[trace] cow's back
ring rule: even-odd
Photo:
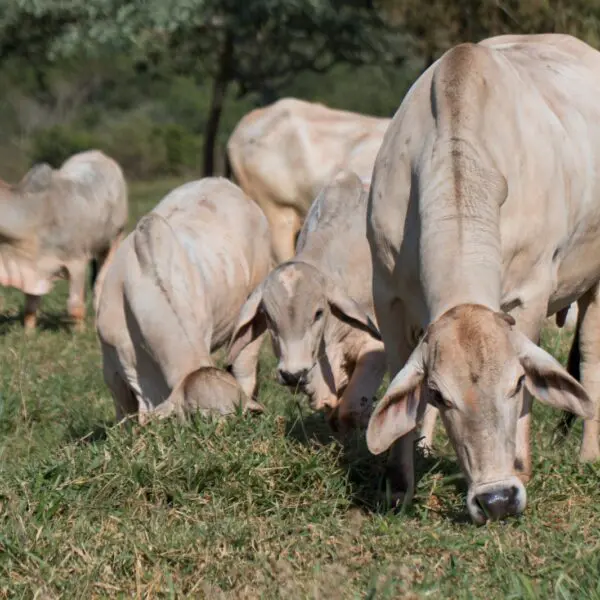
[[[92,150],[76,154],[65,161],[57,173],[58,177],[73,188],[70,206],[72,220],[79,219],[80,233],[95,245],[103,246],[106,239],[111,239],[125,227],[128,215],[127,187],[124,175],[119,165],[111,158],[100,151]]]
[[[291,98],[285,98],[265,108],[255,110],[244,117],[236,127],[228,142],[228,152],[234,173],[240,185],[248,195],[267,210],[273,204],[295,208],[301,216],[305,215],[318,191],[342,168],[346,167],[356,171],[362,176],[369,177],[382,138],[389,121],[352,112],[331,109],[321,104],[307,102]]]
[[[171,192],[153,211],[167,220],[196,268],[200,272],[209,309],[213,332],[211,343],[213,349],[223,344],[230,334],[239,310],[254,287],[267,275],[270,265],[270,237],[266,218],[259,207],[253,202],[234,184],[223,178],[207,178],[202,180],[188,183]]]
[[[325,188],[321,192],[311,207],[298,238],[297,254],[295,258],[314,265],[366,309],[372,309],[372,294],[370,284],[364,284],[372,280],[372,266],[369,246],[366,236],[366,217],[368,194],[368,182],[362,181],[354,172],[344,170]]]
[[[592,174],[600,169],[600,110],[595,99],[600,95],[600,53],[571,36],[547,34],[536,36],[500,36],[475,44],[463,44],[448,51],[415,82],[398,110],[385,137],[375,166],[369,213],[369,227],[379,279],[393,285],[397,294],[426,322],[423,293],[417,293],[415,283],[426,281],[432,298],[447,295],[443,290],[456,288],[458,296],[451,302],[460,302],[460,290],[480,286],[479,268],[451,268],[457,258],[469,256],[481,267],[485,252],[461,250],[460,228],[483,217],[479,212],[495,193],[500,212],[502,306],[509,305],[551,288],[549,311],[554,312],[579,295],[600,275],[600,241],[594,233],[600,226],[600,186]],[[444,215],[444,227],[436,234],[424,233],[421,224],[430,208],[431,214]],[[423,248],[433,244],[441,246],[431,265],[424,262]],[[454,286],[448,274],[460,275],[463,284]],[[464,281],[464,273],[471,273],[473,286]]]

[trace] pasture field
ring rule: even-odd
[[[562,446],[551,441],[559,414],[535,404],[533,434],[534,476],[527,489],[530,502],[522,518],[477,528],[470,523],[464,503],[464,485],[449,445],[439,424],[435,456],[419,456],[416,501],[404,514],[393,514],[377,503],[375,489],[381,484],[383,460],[370,455],[358,434],[343,446],[333,439],[322,415],[312,415],[301,400],[276,384],[270,345],[265,345],[261,362],[261,400],[268,410],[262,417],[237,415],[226,422],[159,423],[125,432],[113,426],[113,402],[102,378],[100,354],[89,306],[87,331],[72,334],[64,320],[66,284],[61,281],[44,301],[38,332],[25,337],[19,319],[22,297],[13,291],[2,290],[0,336],[0,598],[171,598],[190,597],[216,599],[285,598],[525,598],[600,599],[600,465],[581,465],[577,459],[581,423]],[[131,225],[179,181],[131,185]],[[543,345],[564,362],[570,339],[568,332],[547,330]]]

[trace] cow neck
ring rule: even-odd
[[[499,174],[476,163],[471,159],[467,160],[454,148],[450,148],[444,161],[437,165],[436,171],[427,182],[419,196],[419,210],[421,222],[420,259],[425,298],[430,316],[433,321],[453,306],[466,303],[474,303],[486,306],[493,310],[499,310],[501,297],[501,274],[500,207],[506,196],[505,180]]]

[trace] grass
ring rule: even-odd
[[[535,404],[534,477],[528,488],[529,506],[521,518],[477,528],[469,522],[464,505],[464,488],[445,435],[439,430],[435,458],[418,457],[419,480],[414,504],[402,515],[389,514],[376,504],[374,491],[381,482],[381,459],[370,456],[359,435],[345,449],[332,439],[322,415],[312,415],[302,402],[275,384],[271,351],[265,346],[261,362],[262,400],[268,409],[262,417],[238,415],[223,423],[194,421],[184,427],[169,421],[124,433],[113,426],[113,403],[102,379],[100,357],[91,316],[85,333],[72,333],[63,320],[67,287],[62,281],[44,302],[38,333],[24,337],[18,317],[23,298],[12,290],[3,290],[0,326],[0,597],[21,598],[179,597],[220,598],[521,598],[600,599],[600,541],[599,466],[578,464],[577,455],[581,423],[563,446],[552,446],[551,435],[559,414]],[[132,186],[132,225],[178,181]],[[564,362],[570,339],[567,332],[547,330],[543,345]]]

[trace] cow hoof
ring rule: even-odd
[[[403,491],[388,489],[384,489],[380,491],[379,498],[379,504],[383,506],[385,510],[396,513],[400,512],[404,509],[411,503],[413,494]]]
[[[76,320],[73,324],[73,330],[78,333],[83,333],[85,330],[85,321],[81,320]]]
[[[35,317],[27,316],[25,316],[23,326],[24,324],[24,330],[26,334],[30,334],[34,332],[36,329],[36,325],[37,325]]]
[[[600,448],[597,443],[594,445],[589,445],[592,447],[583,446],[580,452],[580,456],[579,458],[581,462],[588,463],[597,461],[600,457]]]

